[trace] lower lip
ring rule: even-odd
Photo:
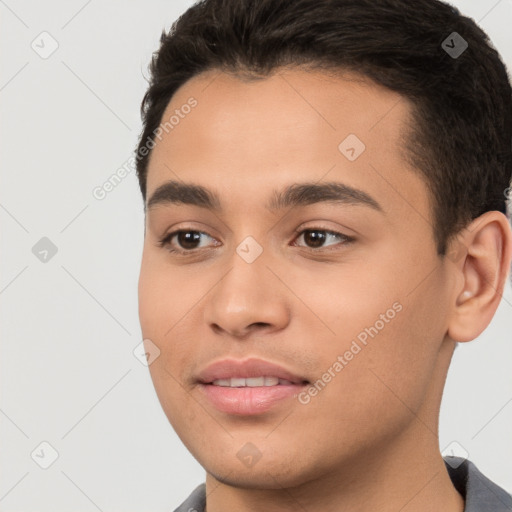
[[[237,415],[256,415],[266,412],[277,404],[285,400],[295,396],[306,386],[302,385],[284,385],[253,387],[233,387],[217,386],[210,384],[200,384],[199,386],[210,402],[214,406],[220,411],[225,413]]]

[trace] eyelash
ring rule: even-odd
[[[190,229],[180,229],[167,234],[158,241],[158,247],[165,248],[168,252],[179,255],[189,255],[201,250],[196,248],[187,250],[181,250],[173,248],[170,245],[171,240],[177,235],[181,233],[196,233],[208,235],[207,233]],[[336,236],[342,240],[341,245],[346,245],[355,241],[355,238],[338,232],[319,227],[309,227],[305,229],[299,229],[295,231],[295,234],[299,236],[307,232],[321,232],[330,235]],[[329,252],[337,249],[319,249],[304,247],[315,253]]]

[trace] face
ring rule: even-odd
[[[148,171],[146,229],[139,285],[139,310],[142,333],[149,352],[160,355],[148,367],[161,405],[181,440],[213,478],[235,485],[272,488],[300,484],[354,466],[364,453],[382,457],[390,447],[406,449],[438,443],[430,430],[437,430],[437,411],[451,352],[446,350],[447,303],[454,284],[448,268],[436,254],[428,190],[418,173],[407,166],[401,152],[411,107],[404,98],[354,75],[332,75],[295,69],[251,82],[218,72],[203,73],[184,84],[174,95],[161,121],[175,117],[154,146]],[[178,190],[168,182],[204,187],[210,193]]]

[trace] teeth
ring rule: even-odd
[[[264,380],[264,385],[267,386],[274,386],[279,384],[279,379],[276,377],[265,377]]]
[[[213,385],[225,387],[258,387],[267,386],[286,385],[290,385],[293,383],[285,379],[281,379],[276,377],[265,377],[261,377],[241,378],[219,379],[212,382]]]
[[[241,380],[245,380],[245,385],[249,387],[265,386],[265,378],[263,377],[252,377],[254,378],[239,379]]]
[[[213,382],[214,385],[228,387],[230,386],[230,379],[220,379]]]

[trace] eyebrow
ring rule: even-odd
[[[328,203],[358,205],[366,206],[383,213],[383,209],[377,201],[364,191],[351,187],[340,182],[325,182],[319,183],[309,182],[291,184],[282,190],[274,190],[269,201],[265,205],[266,209],[273,211],[290,207],[305,206],[318,203]],[[152,209],[159,205],[182,204],[191,205],[222,213],[222,207],[219,194],[200,185],[171,180],[164,183],[157,188],[147,202],[146,209]]]

